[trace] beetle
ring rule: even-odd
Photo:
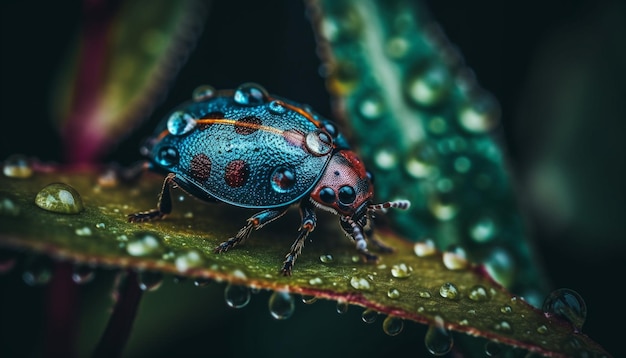
[[[341,228],[355,243],[357,251],[366,262],[376,262],[379,258],[367,249],[366,239],[384,251],[392,250],[374,239],[369,228],[372,212],[389,208],[407,209],[410,204],[406,199],[372,205],[373,189],[373,178],[333,122],[321,117],[306,106],[269,94],[263,87],[255,83],[244,83],[235,90],[217,91],[209,86],[202,86],[194,91],[193,99],[178,106],[162,121],[141,151],[149,160],[149,168],[166,175],[156,208],[128,215],[129,222],[143,222],[163,218],[172,211],[171,187],[179,187],[194,197],[207,202],[220,202],[239,207],[263,210],[251,216],[235,236],[220,244],[213,251],[223,253],[245,241],[252,232],[281,217],[294,203],[299,205],[301,220],[298,236],[286,256],[281,269],[283,275],[289,276],[309,234],[317,224],[316,209],[326,210],[339,216]]]

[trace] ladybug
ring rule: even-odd
[[[193,99],[175,108],[161,123],[142,149],[142,153],[149,158],[149,168],[166,175],[156,209],[127,215],[130,222],[143,222],[162,218],[171,212],[172,206],[170,187],[179,187],[191,195],[206,202],[221,202],[238,207],[262,210],[251,216],[235,236],[220,244],[213,251],[223,253],[245,241],[253,230],[260,228],[284,215],[291,205],[299,204],[301,220],[298,236],[286,256],[281,271],[285,275],[291,275],[295,260],[300,255],[306,239],[316,226],[315,209],[327,210],[339,216],[341,227],[355,243],[358,252],[366,262],[376,262],[378,257],[367,250],[366,238],[383,250],[391,250],[372,237],[369,227],[370,212],[391,208],[407,209],[410,204],[406,199],[372,205],[373,189],[372,178],[359,158],[349,147],[344,137],[333,123],[313,112],[310,108],[285,99],[269,95],[263,87],[254,83],[244,83],[235,90],[216,91],[210,86],[199,87],[194,93]]]

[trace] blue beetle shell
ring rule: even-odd
[[[251,208],[271,208],[289,205],[297,201],[310,192],[321,177],[336,147],[348,146],[340,133],[328,133],[327,129],[331,122],[290,101],[268,98],[255,102],[245,103],[232,93],[220,92],[215,96],[204,100],[187,102],[178,107],[165,118],[149,141],[148,156],[157,170],[176,174],[175,180],[184,190],[201,199],[222,201],[235,206]]]

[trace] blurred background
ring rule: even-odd
[[[588,317],[582,330],[616,356],[626,356],[626,349],[620,342],[626,317],[622,305],[623,274],[626,270],[626,218],[624,125],[626,117],[626,4],[617,0],[528,1],[514,5],[493,0],[470,2],[443,0],[424,2],[451,42],[458,48],[481,85],[500,101],[507,153],[520,205],[529,225],[529,236],[554,288],[567,287],[579,292],[587,303]],[[296,356],[399,353],[411,348],[421,356],[424,327],[410,323],[399,337],[386,337],[379,325],[369,326],[359,322],[360,311],[353,307],[346,315],[336,315],[332,302],[299,305],[293,318],[283,322],[273,320],[267,311],[265,292],[254,296],[251,304],[242,310],[228,309],[222,299],[223,287],[216,285],[197,290],[189,281],[175,284],[168,279],[161,289],[145,296],[126,355],[170,355],[175,353],[207,355],[218,350],[224,356],[291,354]],[[139,160],[138,146],[169,108],[187,99],[197,85],[210,84],[217,88],[232,88],[248,80],[263,84],[270,91],[310,105],[322,114],[332,118],[329,96],[318,71],[319,63],[311,28],[301,1],[246,1],[212,2],[199,43],[166,94],[142,124],[122,139],[106,160],[126,164]],[[61,141],[51,116],[54,85],[80,28],[81,1],[5,1],[0,4],[2,53],[0,67],[2,126],[0,133],[0,159],[17,152],[48,161],[60,161],[63,157]],[[26,287],[17,273],[0,276],[0,304],[8,315],[1,316],[0,353],[8,352],[10,356],[37,356],[41,351],[41,330],[46,288]],[[103,270],[93,283],[82,287],[80,352],[89,352],[106,321],[112,273]],[[294,332],[306,339],[292,340]]]

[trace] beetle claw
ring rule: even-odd
[[[139,212],[127,215],[128,222],[133,223],[138,223],[150,221],[165,218],[166,214],[158,210],[151,210],[149,211]]]

